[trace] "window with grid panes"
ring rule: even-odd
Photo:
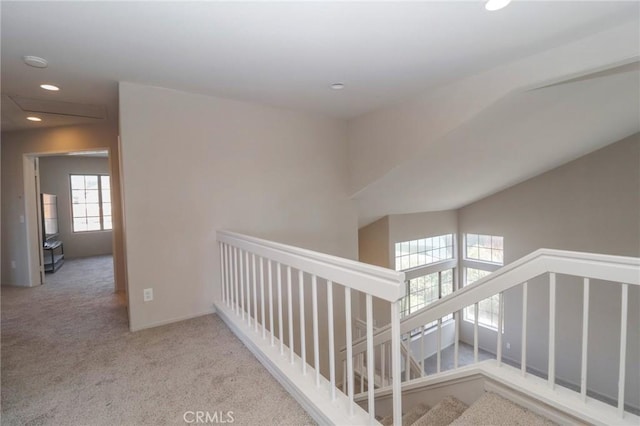
[[[396,243],[395,248],[395,266],[398,271],[423,267],[437,262],[454,258],[453,239],[453,234],[437,236]],[[401,317],[406,316],[453,292],[453,270],[449,268],[423,275],[408,281],[407,294],[401,302]],[[428,328],[434,326],[436,322],[424,326]],[[449,315],[442,320],[449,320],[453,315]]]
[[[400,242],[395,244],[395,267],[398,271],[410,269],[444,260],[453,259],[453,234],[448,234],[439,236],[431,237],[408,241]]]
[[[503,236],[498,236],[475,234],[465,234],[465,254],[464,258],[475,262],[473,267],[464,267],[465,276],[464,285],[468,285],[490,274],[495,265],[503,265],[504,261],[504,255]],[[496,295],[478,302],[478,324],[494,329],[498,329],[499,317],[499,296]],[[464,309],[464,320],[475,322],[475,310],[473,306]],[[481,269],[483,263],[494,266],[493,268]]]
[[[83,232],[107,230],[112,230],[112,216],[110,178],[108,175],[70,175],[70,180],[72,207],[72,226],[73,232]]]

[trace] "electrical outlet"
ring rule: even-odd
[[[510,350],[511,347],[510,342],[507,342],[506,345],[506,349],[509,350]]]
[[[12,269],[16,269],[16,262],[15,260],[11,260],[11,267]]]
[[[145,302],[152,301],[153,299],[153,290],[152,288],[148,288],[143,290],[143,294],[144,300]]]

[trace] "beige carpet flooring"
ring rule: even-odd
[[[186,424],[183,416],[186,411],[205,411],[213,415],[233,410],[234,425],[294,425],[313,424],[312,420],[232,333],[217,316],[211,315],[134,333],[128,331],[125,304],[113,292],[112,258],[108,256],[67,261],[57,273],[47,275],[47,284],[36,288],[3,287],[1,293],[1,383],[2,425],[149,425]]]

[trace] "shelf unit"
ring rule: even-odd
[[[63,243],[60,241],[47,241],[44,245],[43,249],[44,255],[44,271],[54,273],[61,267],[64,262],[64,252]],[[59,249],[59,254],[54,253]]]

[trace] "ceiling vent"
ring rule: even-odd
[[[18,96],[10,96],[11,100],[25,112],[34,113],[50,114],[86,118],[98,120],[105,120],[107,116],[105,107],[101,105],[93,105],[47,100],[27,98]]]

